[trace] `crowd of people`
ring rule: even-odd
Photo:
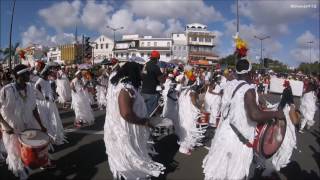
[[[269,171],[278,171],[289,163],[292,152],[296,145],[296,128],[302,132],[305,127],[310,128],[314,123],[314,116],[318,105],[319,87],[320,81],[319,76],[281,76],[286,79],[281,100],[278,104],[272,104],[263,98],[268,92],[270,84],[270,77],[280,75],[272,72],[262,73],[253,71],[251,63],[246,59],[239,59],[234,69],[212,69],[212,67],[197,67],[179,64],[168,67],[159,67],[160,53],[154,50],[150,56],[150,60],[144,64],[132,61],[124,62],[115,62],[109,66],[103,66],[94,73],[76,66],[66,67],[50,62],[37,61],[33,68],[19,64],[12,71],[1,69],[1,82],[0,99],[1,117],[0,159],[7,162],[9,170],[22,179],[27,179],[31,169],[26,166],[21,160],[19,136],[25,129],[38,129],[50,135],[51,152],[55,152],[53,147],[67,142],[57,104],[65,109],[72,108],[75,114],[74,127],[79,128],[94,124],[95,120],[93,110],[98,109],[105,110],[104,141],[110,169],[115,179],[130,179],[157,177],[164,173],[165,166],[151,159],[155,152],[150,141],[152,131],[157,125],[153,123],[153,117],[158,116],[171,121],[175,133],[178,137],[179,152],[188,155],[192,155],[192,151],[199,146],[203,146],[203,139],[208,127],[214,127],[215,133],[210,144],[208,153],[203,161],[203,171],[206,180],[225,179],[244,179],[249,177],[249,172],[257,151],[252,147],[252,143],[257,137],[257,127],[262,124],[277,123],[285,119],[287,129],[281,147],[270,159],[265,159],[265,174]],[[290,83],[286,80],[297,77],[302,79],[305,85],[300,107],[294,104]],[[51,168],[55,165],[50,160],[42,168]]]

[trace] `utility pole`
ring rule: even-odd
[[[15,8],[16,0],[13,0],[13,4],[11,18],[10,25],[9,40],[9,69],[12,70],[12,63],[11,65],[12,59],[12,28],[13,22],[14,12]]]
[[[113,46],[113,58],[115,55],[114,54],[116,42],[115,39],[115,33],[117,30],[121,30],[125,28],[123,27],[116,28],[109,26],[107,26],[107,28],[112,30],[113,32],[114,48]]]
[[[264,67],[264,64],[262,56],[262,48],[263,50],[262,45],[262,41],[266,39],[271,38],[270,36],[264,36],[260,37],[255,35],[254,38],[258,39],[259,41],[260,39],[260,47],[261,51],[260,56],[260,63],[262,63],[262,67]]]
[[[82,33],[82,38],[81,51],[82,54],[81,57],[82,62],[81,63],[85,62],[84,61],[84,36]]]

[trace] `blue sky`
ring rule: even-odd
[[[222,57],[232,53],[233,49],[232,37],[235,33],[235,0],[211,0],[207,1],[197,0],[133,0],[127,1],[123,0],[93,1],[95,0],[81,1],[76,0],[68,1],[40,0],[17,0],[14,19],[13,34],[13,43],[20,42],[23,47],[32,42],[52,46],[59,44],[73,42],[75,26],[78,25],[78,34],[86,34],[94,39],[102,34],[112,37],[110,30],[106,29],[107,25],[115,27],[125,26],[124,30],[118,32],[118,38],[123,34],[130,34],[151,35],[157,37],[164,37],[173,32],[182,32],[186,24],[196,22],[207,24],[210,30],[214,31],[217,35],[215,52]],[[306,42],[310,40],[314,41],[311,51],[312,55],[312,61],[319,60],[319,1],[310,0],[306,1],[302,0],[295,1],[291,0],[239,0],[240,24],[240,36],[249,43],[249,57],[253,62],[260,57],[260,42],[252,37],[256,35],[270,35],[270,39],[264,41],[264,47],[263,56],[278,59],[289,65],[295,66],[302,62],[309,62],[309,49]],[[12,0],[1,0],[1,48],[7,47],[9,43],[8,39]]]

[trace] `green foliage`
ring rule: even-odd
[[[317,61],[313,63],[301,63],[298,68],[298,70],[303,72],[305,74],[316,73],[320,73],[320,65],[319,61]]]

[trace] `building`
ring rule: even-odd
[[[53,47],[52,49],[51,47],[47,53],[47,57],[48,61],[56,62],[60,64],[61,64],[65,63],[61,60],[61,51],[59,47]]]
[[[99,37],[92,43],[93,47],[93,54],[95,62],[97,62],[102,61],[102,60],[107,58],[107,59],[112,57],[113,51],[113,47],[114,45],[113,40],[103,35],[102,35]]]
[[[135,35],[124,35],[120,41],[116,41],[115,49],[114,51],[115,57],[121,60],[125,60],[130,58],[133,57],[141,57],[146,61],[150,58],[151,51],[155,50],[159,51],[160,55],[160,61],[164,61],[167,62],[171,60],[171,55],[172,39],[170,38],[155,38],[151,36],[145,36],[141,39],[137,34]]]
[[[188,57],[188,50],[186,34],[184,33],[172,33],[172,43],[173,41],[172,50],[172,59],[175,60],[181,61],[185,63],[187,63]]]
[[[61,62],[62,60],[65,65],[67,65],[81,63],[82,63],[81,56],[82,58],[82,45],[80,44],[68,44],[64,45],[61,45],[59,48],[61,52]]]
[[[215,47],[214,40],[215,36],[214,33],[208,30],[206,25],[195,23],[191,24],[186,25],[186,32],[188,51],[188,57],[189,63],[193,64],[197,64],[195,63],[200,60],[204,60],[208,61],[215,62],[219,59],[217,55],[213,53],[213,48]]]

